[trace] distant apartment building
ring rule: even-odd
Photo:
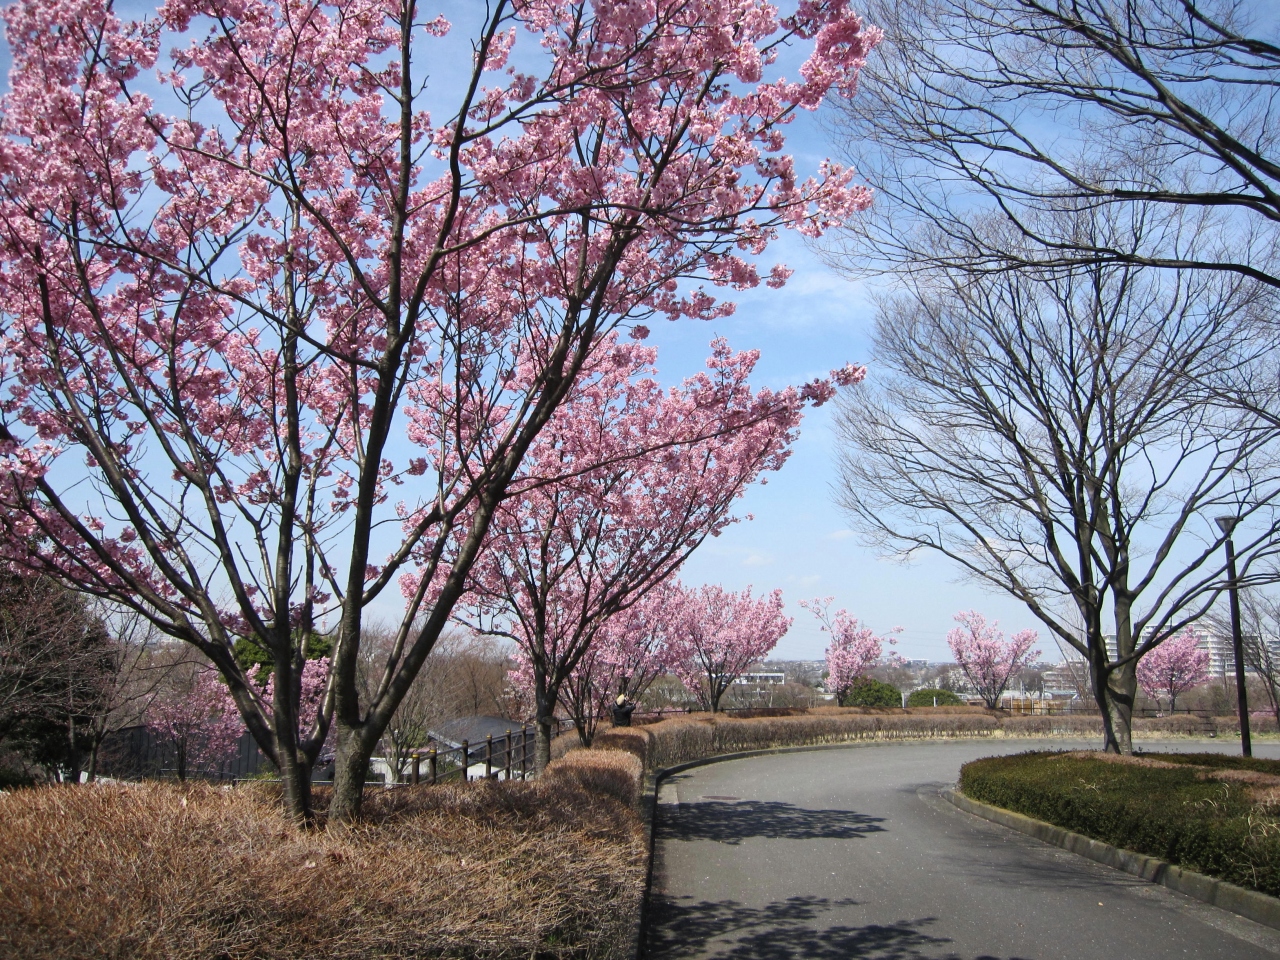
[[[786,674],[782,672],[750,672],[741,675],[733,680],[732,684],[743,685],[755,685],[782,684],[786,682]]]
[[[1042,672],[1043,693],[1046,698],[1055,699],[1071,699],[1088,695],[1089,687],[1089,671],[1086,661],[1079,659],[1066,661],[1049,667]]]
[[[1199,625],[1193,625],[1188,628],[1197,638],[1197,647],[1209,653],[1209,677],[1220,678],[1234,673],[1235,665],[1231,639]],[[1109,660],[1116,660],[1118,653],[1115,634],[1104,634]]]
[[[1197,646],[1209,655],[1208,673],[1212,679],[1227,679],[1233,676],[1235,671],[1235,662],[1233,642],[1230,635],[1196,624],[1188,628],[1197,637]],[[1109,658],[1113,660],[1117,657],[1115,634],[1105,634],[1105,639]],[[1280,638],[1268,637],[1266,643],[1273,657],[1280,659]],[[1256,642],[1256,636],[1252,635],[1244,638],[1246,642]],[[1255,672],[1246,665],[1246,673]]]

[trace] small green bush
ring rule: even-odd
[[[1145,757],[1178,765],[1172,768],[1110,761],[1072,754],[1031,753],[973,761],[961,768],[960,790],[971,798],[1036,818],[1121,848],[1153,856],[1232,883],[1274,895],[1280,895],[1280,821],[1273,810],[1252,800],[1247,784],[1207,777],[1213,768],[1260,769],[1227,756],[1193,757],[1165,754]]]
[[[963,705],[964,701],[952,691],[934,688],[915,690],[908,696],[907,707],[952,706]]]
[[[859,677],[854,682],[842,701],[841,706],[882,707],[902,707],[902,696],[898,689],[887,683],[867,677]]]

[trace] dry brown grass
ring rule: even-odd
[[[1115,754],[1098,751],[1082,751],[1064,752],[1063,756],[1076,759],[1096,760],[1101,762],[1158,769],[1186,769],[1186,765],[1182,765],[1143,756]]]
[[[601,749],[571,751],[548,765],[545,776],[554,779],[564,780],[590,792],[613,797],[632,809],[638,808],[643,781],[644,767],[641,759],[630,752],[601,745]]]
[[[597,777],[584,757],[537,782],[457,784],[371,792],[365,801],[366,819],[355,826],[298,833],[283,818],[271,790],[149,784],[136,786],[48,787],[0,795],[0,956],[19,958],[322,958],[409,957],[621,957],[630,949],[642,893],[647,845],[638,818],[622,804],[583,785],[605,780],[617,794],[619,759],[610,757]]]
[[[1016,738],[1029,737],[1077,737],[1088,738],[1101,736],[1103,729],[1101,719],[1094,716],[1043,715],[1039,716],[1004,716],[999,722],[1004,736]]]

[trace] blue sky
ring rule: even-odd
[[[789,462],[763,486],[753,487],[741,502],[737,513],[755,515],[705,543],[684,567],[685,583],[717,582],[736,590],[752,585],[757,593],[781,587],[795,624],[774,653],[778,658],[817,659],[827,643],[811,615],[798,607],[798,600],[827,596],[878,631],[903,626],[897,649],[903,656],[950,660],[944,637],[956,612],[973,607],[998,620],[1010,632],[1035,624],[1021,604],[957,580],[955,570],[938,557],[905,565],[880,559],[854,535],[833,500],[835,438],[832,429],[833,404],[808,413]],[[756,382],[775,388],[805,382],[847,362],[869,362],[871,377],[876,373],[868,336],[875,316],[869,284],[840,276],[795,234],[787,234],[765,255],[764,264],[783,261],[796,271],[787,286],[777,292],[763,287],[739,296],[736,315],[710,323],[655,321],[650,342],[658,347],[662,378],[674,382],[701,368],[713,336],[726,336],[735,349],[757,348],[761,353]],[[789,150],[807,175],[832,151],[817,114],[800,116],[790,129]],[[135,0],[124,0],[116,6],[123,15],[134,15],[155,6]],[[1041,632],[1045,659],[1058,659],[1052,641]],[[8,77],[9,53],[0,42],[0,75]]]
[[[789,462],[764,485],[750,489],[737,512],[755,515],[705,543],[687,564],[682,578],[689,583],[718,582],[729,588],[782,589],[795,624],[777,648],[776,657],[808,659],[822,657],[826,641],[810,614],[798,608],[796,600],[828,596],[878,631],[903,626],[897,649],[904,656],[936,660],[951,659],[944,639],[957,611],[974,608],[1000,620],[1007,631],[1035,625],[1021,604],[956,580],[955,570],[938,557],[906,565],[878,558],[875,551],[861,544],[834,501],[836,439],[832,427],[834,404],[808,412]],[[756,377],[763,386],[778,387],[811,379],[847,361],[869,362],[869,334],[875,317],[869,284],[839,276],[795,236],[786,236],[771,252],[797,272],[781,291],[761,289],[739,297],[737,314],[710,327],[688,323],[655,325],[651,342],[658,344],[663,373],[672,377],[677,365],[701,363],[710,333],[725,335],[736,349],[756,348],[762,351]],[[815,122],[799,128],[805,146],[826,148]],[[1058,659],[1051,639],[1041,645],[1047,659]]]

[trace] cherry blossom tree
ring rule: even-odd
[[[733,681],[772,650],[790,627],[792,619],[784,616],[781,590],[753,599],[750,586],[741,593],[728,592],[718,585],[704,585],[697,589],[685,590],[679,616],[673,619],[672,669],[705,709],[717,713],[722,698]]]
[[[145,718],[146,725],[158,739],[169,744],[173,749],[178,780],[185,781],[190,773],[217,767],[233,756],[245,728],[235,704],[217,670],[210,667],[198,666],[193,670],[169,676],[149,705]]]
[[[548,761],[554,713],[564,685],[599,639],[605,624],[671,576],[696,547],[734,521],[730,506],[762,472],[781,468],[800,417],[804,393],[797,389],[752,391],[747,381],[758,355],[755,351],[733,354],[723,340],[715,340],[707,371],[686,381],[682,387],[664,390],[652,375],[653,349],[613,341],[606,370],[567,400],[535,442],[505,502],[496,510],[484,551],[475,564],[462,615],[474,628],[512,640],[521,652],[535,705],[537,769]]]
[[[758,259],[783,227],[814,236],[870,201],[847,169],[825,163],[807,180],[783,152],[785,124],[835,90],[849,93],[879,31],[864,28],[844,0],[799,3],[789,16],[763,0],[616,2],[612,0],[500,0],[462,8],[472,49],[458,61],[448,22],[413,0],[166,0],[152,18],[125,21],[109,0],[15,0],[4,13],[14,66],[0,115],[0,547],[9,561],[137,609],[168,635],[196,646],[218,669],[257,744],[282,773],[285,806],[300,823],[311,819],[310,772],[332,724],[337,752],[330,815],[336,822],[358,816],[370,755],[452,614],[496,512],[532,444],[619,328],[640,332],[650,317],[712,319],[733,309],[707,289],[756,287]],[[378,681],[364,697],[356,681],[364,615],[407,573],[414,579]],[[320,630],[335,635],[330,681],[314,723],[301,723],[299,698],[309,646]],[[271,652],[276,683],[268,706],[232,655],[241,636]],[[796,76],[782,77],[777,54],[789,46],[803,59]],[[766,278],[779,287],[790,271],[777,265]]]
[[[1170,713],[1175,710],[1177,696],[1205,682],[1209,677],[1209,654],[1207,649],[1202,649],[1196,632],[1188,628],[1154,648],[1139,660],[1137,666],[1137,679],[1145,694],[1158,703],[1162,696],[1168,697]]]
[[[896,637],[877,637],[870,627],[860,626],[858,619],[849,616],[846,610],[840,608],[833,616],[829,610],[833,597],[800,602],[801,607],[810,610],[820,622],[822,631],[831,634],[831,642],[826,651],[828,689],[834,693],[837,704],[842,705],[855,681],[881,660],[884,644],[896,644]]]
[[[671,582],[656,587],[634,606],[609,618],[591,645],[561,686],[559,703],[573,720],[582,745],[590,746],[600,719],[609,716],[617,696],[623,695],[633,702],[639,701],[654,681],[669,670],[671,618],[675,613],[680,594]]]
[[[1019,631],[1006,642],[997,621],[988,625],[983,615],[973,610],[956,614],[954,619],[963,625],[947,633],[947,642],[958,665],[989,709],[996,708],[1012,677],[1036,661],[1042,652],[1031,649],[1037,638],[1037,632],[1030,629]]]

